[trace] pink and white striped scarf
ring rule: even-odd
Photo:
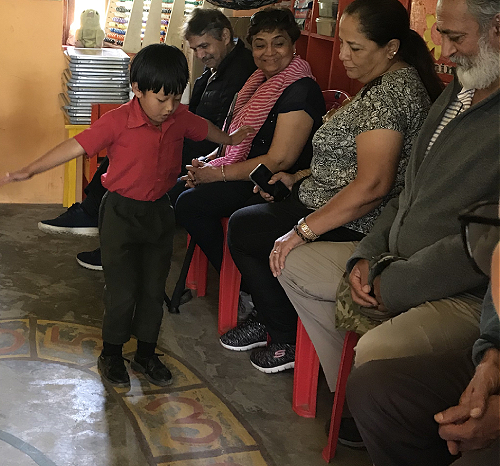
[[[210,162],[212,166],[228,165],[246,160],[250,150],[253,139],[267,118],[274,105],[285,89],[297,80],[306,77],[314,79],[309,63],[296,55],[287,67],[281,72],[267,80],[260,69],[256,70],[248,79],[239,93],[237,99],[234,111],[234,116],[229,128],[229,134],[243,125],[250,125],[255,129],[255,133],[248,137],[240,144],[226,147],[225,155]]]

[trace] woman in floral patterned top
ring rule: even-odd
[[[252,298],[258,314],[221,337],[221,343],[226,348],[239,351],[262,346],[267,348],[255,350],[249,359],[256,368],[267,373],[277,372],[294,366],[294,357],[297,315],[277,279],[285,265],[286,256],[292,249],[312,240],[333,241],[358,241],[368,232],[384,204],[403,189],[404,173],[414,139],[417,135],[431,105],[442,89],[434,69],[431,57],[422,38],[409,28],[408,13],[398,0],[356,0],[345,9],[339,25],[340,56],[349,77],[365,84],[359,93],[318,130],[313,139],[313,155],[310,171],[293,175],[278,173],[272,177],[292,187],[292,194],[285,201],[247,207],[237,211],[230,219],[228,239],[233,258],[241,273],[243,281]],[[266,346],[268,332],[272,341]]]

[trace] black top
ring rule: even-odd
[[[278,115],[282,113],[303,110],[313,119],[313,127],[311,132],[302,152],[294,165],[286,171],[292,173],[302,169],[309,168],[312,157],[312,138],[317,129],[322,125],[322,116],[326,113],[325,102],[320,87],[312,78],[304,77],[287,87],[275,103],[268,116],[253,140],[248,158],[253,158],[267,153],[272,143]]]
[[[210,121],[218,127],[222,127],[235,93],[241,89],[246,81],[256,68],[251,51],[247,49],[239,38],[234,48],[222,61],[213,78],[209,82],[212,72],[208,67],[204,72],[195,82],[189,106],[190,111]],[[183,151],[183,165],[190,164],[192,159],[211,153],[218,145],[207,140],[199,141],[185,139]]]

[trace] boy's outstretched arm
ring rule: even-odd
[[[13,172],[7,173],[4,177],[0,178],[0,186],[1,186],[10,182],[27,180],[36,174],[43,172],[62,164],[77,157],[85,154],[85,151],[81,145],[73,138],[66,140],[43,155],[39,158],[20,170]]]
[[[208,133],[206,139],[219,144],[228,145],[237,145],[241,143],[244,139],[255,131],[253,128],[247,125],[242,126],[235,131],[229,135],[221,130],[216,126],[209,121],[208,121]]]

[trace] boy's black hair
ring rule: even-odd
[[[183,93],[189,79],[189,71],[187,61],[185,55],[176,47],[163,44],[152,44],[141,49],[132,61],[130,69],[130,79],[131,83],[136,82],[140,91],[145,92],[150,90],[157,94],[162,88],[165,95],[172,94],[178,95]]]

